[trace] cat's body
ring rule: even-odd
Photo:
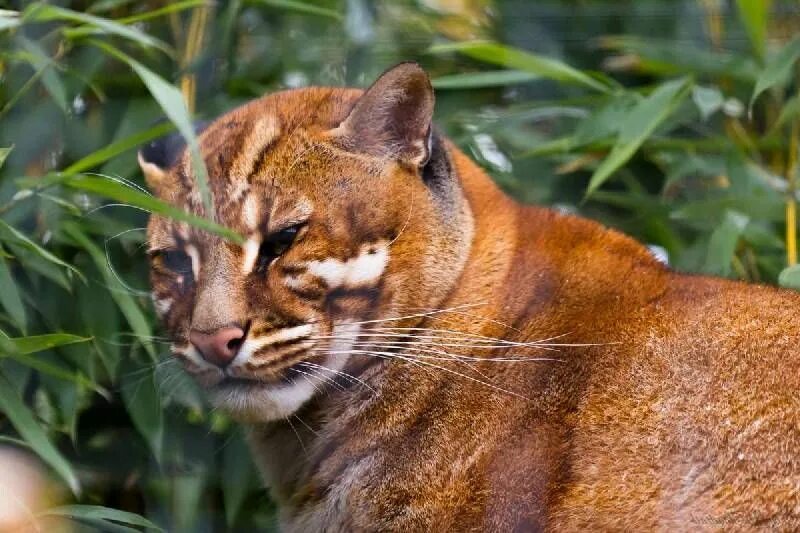
[[[657,262],[641,244],[595,223],[540,208],[522,207],[503,195],[474,163],[440,137],[425,144],[432,106],[418,68],[407,63],[388,73],[366,93],[332,90],[267,97],[222,119],[202,136],[214,193],[230,197],[214,177],[252,164],[221,162],[244,141],[228,145],[223,132],[244,121],[263,118],[264,107],[310,102],[302,111],[303,149],[333,140],[302,177],[286,178],[304,155],[291,141],[270,160],[285,188],[312,175],[324,191],[323,174],[372,173],[362,182],[337,183],[324,193],[334,211],[339,197],[368,197],[331,222],[308,217],[306,233],[288,250],[269,259],[265,281],[247,273],[252,253],[205,237],[204,251],[191,250],[196,288],[167,284],[156,261],[155,301],[171,300],[164,317],[188,366],[211,389],[217,402],[248,423],[253,452],[280,510],[281,526],[288,531],[504,531],[600,529],[746,530],[755,527],[800,528],[800,357],[799,294],[711,278],[678,275]],[[219,390],[239,364],[253,372],[283,357],[287,341],[312,362],[288,367],[298,379],[266,375],[267,386],[286,392],[255,398],[254,388]],[[181,349],[192,331],[212,335],[214,328],[242,331],[243,343],[223,371],[199,367],[212,351],[200,337]],[[150,182],[161,196],[201,213],[182,180],[165,187],[165,174],[143,162]],[[277,282],[296,288],[309,271],[317,277],[319,305],[307,307],[280,295]],[[151,222],[151,248],[167,248],[166,220]],[[331,251],[314,238],[314,224],[342,240]],[[264,336],[283,335],[263,353],[246,343]],[[339,149],[362,153],[352,167],[337,160]],[[216,217],[246,234],[236,222],[244,207]],[[251,146],[249,159],[264,166],[264,147]],[[243,261],[246,277],[233,283],[231,265]],[[268,310],[270,328],[253,321],[261,306]],[[192,241],[191,229],[178,227],[175,242]],[[292,344],[285,332],[315,330]],[[256,120],[245,130],[264,138]],[[195,302],[216,302],[213,314]],[[289,112],[277,118],[285,132]],[[217,307],[230,302],[239,315]],[[302,379],[320,391],[301,390]],[[320,209],[314,194],[304,200]]]

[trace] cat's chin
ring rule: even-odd
[[[224,411],[237,421],[245,423],[262,423],[285,419],[295,413],[307,402],[319,392],[326,379],[330,381],[340,369],[328,365],[326,371],[319,371],[318,379],[322,382],[316,382],[300,374],[301,378],[287,379],[271,382],[241,379],[225,379],[208,388],[211,403],[217,408]],[[346,357],[335,358],[342,366]],[[329,365],[335,362],[328,360]]]

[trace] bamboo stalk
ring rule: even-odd
[[[786,174],[786,179],[788,187],[787,191],[786,208],[786,238],[787,262],[789,266],[797,265],[797,205],[795,196],[796,184],[796,177],[798,157],[798,142],[800,136],[798,130],[798,122],[794,121],[792,124],[789,149],[787,157]]]
[[[181,68],[183,72],[180,82],[181,91],[189,111],[193,113],[195,109],[196,93],[196,75],[191,71],[194,67],[194,63],[199,56],[202,49],[209,16],[210,7],[207,5],[200,5],[193,10],[190,21],[182,57],[181,62]]]

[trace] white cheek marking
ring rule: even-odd
[[[281,329],[271,334],[256,338],[247,338],[240,348],[234,360],[230,365],[231,370],[245,364],[250,360],[251,356],[259,350],[272,344],[290,341],[311,335],[313,328],[309,323],[304,325]]]
[[[385,242],[365,245],[359,255],[347,261],[342,261],[332,258],[321,261],[313,261],[308,264],[308,271],[312,274],[323,279],[331,289],[342,287],[352,288],[375,283],[380,279],[388,263],[388,246]]]
[[[199,275],[200,265],[200,257],[199,253],[197,249],[194,245],[188,244],[185,247],[185,251],[192,261],[192,268],[195,279],[198,279]]]
[[[254,268],[260,246],[260,240],[253,238],[249,238],[242,246],[244,253],[244,258],[242,272],[247,275]]]
[[[243,203],[241,215],[242,217],[242,221],[246,227],[252,231],[255,230],[258,224],[259,211],[258,200],[254,194],[250,194],[245,199]]]

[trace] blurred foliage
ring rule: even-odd
[[[172,531],[268,530],[274,527],[274,509],[260,486],[240,431],[222,416],[207,409],[203,397],[169,357],[166,339],[159,337],[148,295],[143,233],[148,210],[185,217],[143,192],[134,148],[175,128],[194,143],[190,120],[212,118],[248,100],[274,90],[315,84],[364,86],[389,65],[414,58],[431,72],[437,90],[437,121],[514,197],[595,218],[658,248],[676,269],[800,287],[796,245],[796,184],[800,106],[797,69],[800,10],[796,3],[760,0],[527,1],[523,0],[359,0],[101,1],[65,2],[0,2],[0,326],[0,443],[29,449],[51,468],[56,500],[70,505],[40,511],[42,516],[66,517],[79,529],[163,528]],[[212,231],[226,232],[208,221],[192,220]]]

